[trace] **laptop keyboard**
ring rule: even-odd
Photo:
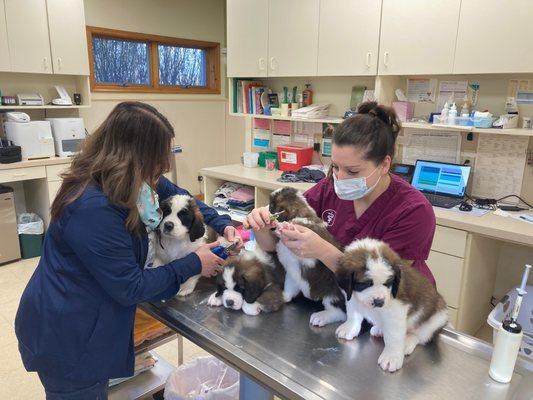
[[[435,206],[449,209],[454,207],[460,204],[463,200],[463,199],[452,198],[440,195],[424,193],[425,196],[432,205]]]

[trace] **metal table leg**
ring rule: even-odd
[[[184,352],[183,345],[183,336],[179,334],[177,334],[178,346],[178,366],[181,366],[183,363],[183,350]]]
[[[273,394],[250,378],[242,372],[240,374],[240,391],[239,400],[273,400]]]

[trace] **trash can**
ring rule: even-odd
[[[19,238],[21,253],[23,259],[26,259],[40,256],[42,247],[44,228],[43,220],[36,214],[32,213],[23,213],[18,216],[17,223]]]
[[[164,394],[164,400],[239,400],[239,373],[225,364],[221,361],[212,356],[196,358],[176,369],[169,377],[166,383]]]

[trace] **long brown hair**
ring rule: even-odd
[[[73,159],[69,170],[62,175],[63,182],[51,207],[51,220],[57,220],[66,207],[80,197],[89,184],[97,185],[113,205],[130,210],[126,222],[127,229],[131,232],[137,231],[141,225],[136,204],[140,188],[144,180],[154,188],[159,177],[170,169],[170,148],[174,132],[173,128],[167,119],[152,106],[139,102],[122,102],[116,106],[101,125],[85,141],[80,151]]]

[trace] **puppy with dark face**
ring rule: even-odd
[[[351,340],[359,334],[362,321],[366,319],[373,324],[370,333],[374,336],[383,336],[385,347],[377,362],[382,369],[393,372],[403,367],[404,356],[410,355],[418,344],[424,344],[430,341],[438,331],[448,323],[448,317],[445,301],[432,284],[417,270],[405,264],[398,255],[384,242],[368,238],[354,242],[346,248],[344,256],[340,259],[337,274],[339,284],[346,294],[347,320],[336,331],[337,338]]]
[[[273,255],[268,255],[260,252],[254,253],[247,252],[241,255],[228,258],[224,265],[223,273],[217,277],[217,291],[208,298],[208,306],[222,306],[235,310],[240,310],[249,315],[257,315],[261,312],[275,312],[284,304],[282,287],[284,273],[282,268]]]
[[[336,281],[334,273],[319,260],[313,259],[300,258],[284,245],[281,240],[276,243],[277,254],[280,262],[286,270],[286,277],[284,287],[284,301],[289,302],[301,292],[306,298],[316,301],[321,301],[325,310],[311,314],[310,323],[315,326],[320,326],[345,320],[345,299]],[[320,219],[309,205],[303,195],[294,188],[287,187],[271,192],[269,210],[272,214],[281,212],[277,222],[289,222],[304,226],[312,230],[322,238],[340,249],[341,247],[327,230],[324,222]],[[274,233],[279,237],[279,232]]]
[[[154,267],[167,264],[176,259],[182,258],[198,249],[205,241],[204,235],[206,231],[202,215],[195,201],[191,196],[185,195],[176,195],[167,199],[160,204],[161,209],[163,213],[163,217],[155,233],[154,254]],[[190,294],[194,289],[201,275],[197,275],[188,279],[181,287],[177,295],[184,296]]]

